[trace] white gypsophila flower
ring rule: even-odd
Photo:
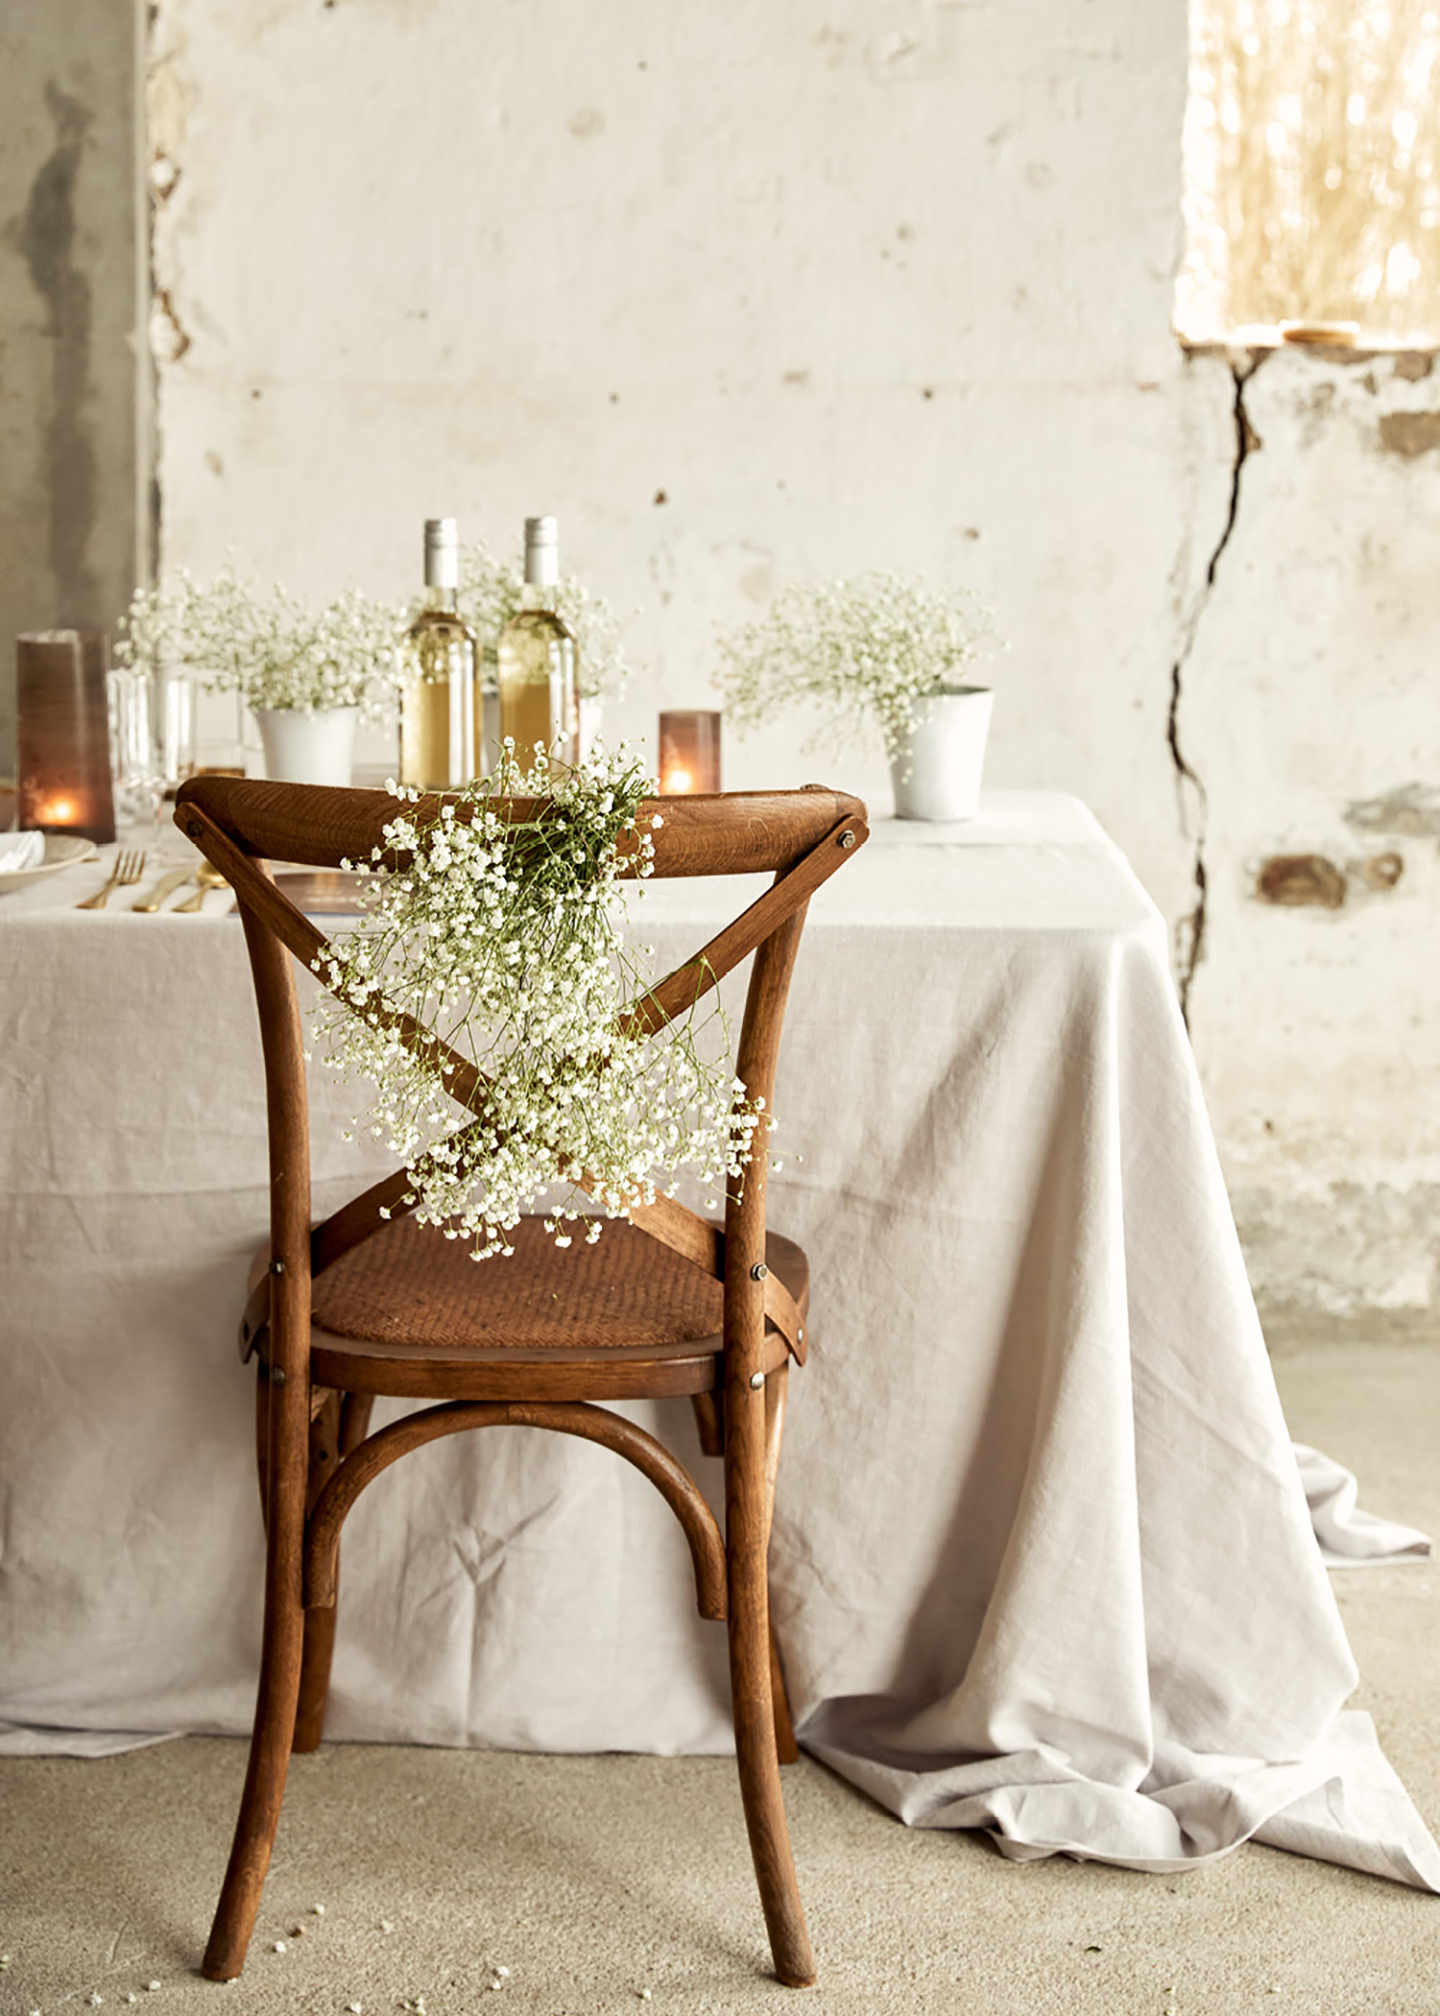
[[[417,814],[418,790],[392,786],[399,810],[369,862],[357,863],[367,922],[318,957],[315,969],[337,997],[316,1007],[315,1034],[336,1070],[369,1078],[375,1094],[356,1122],[406,1163],[416,1217],[468,1242],[477,1258],[509,1253],[519,1218],[543,1196],[546,1227],[560,1246],[599,1237],[600,1219],[674,1190],[683,1170],[709,1188],[740,1183],[762,1116],[733,1076],[716,999],[647,1035],[626,1012],[652,985],[623,939],[625,875],[641,879],[653,869],[654,835],[636,816],[653,783],[626,750],[597,752],[575,767],[553,766],[541,747],[523,772],[508,741],[493,777],[448,796],[433,817]],[[485,1074],[459,1103],[449,1089],[452,1063],[412,1032],[418,1024]],[[536,800],[525,817],[511,817],[510,799]]]
[[[574,636],[578,690],[583,698],[616,697],[624,691],[630,668],[624,656],[619,623],[605,598],[592,595],[575,576],[562,574],[554,589],[554,608]],[[498,645],[501,632],[520,607],[525,581],[522,561],[503,562],[481,541],[460,549],[457,605],[459,613],[475,633],[478,656],[490,687],[498,681]]]
[[[389,718],[399,672],[398,643],[404,620],[401,610],[349,590],[316,608],[279,585],[264,591],[240,579],[231,568],[204,586],[180,569],[155,586],[137,590],[122,621],[116,647],[117,660],[140,671],[188,670],[211,691],[235,691],[250,708],[315,712],[357,706],[368,719]]]
[[[764,615],[722,639],[715,683],[725,700],[726,720],[741,730],[762,724],[791,706],[818,702],[827,718],[812,740],[834,745],[854,740],[871,723],[878,723],[890,758],[904,750],[920,702],[966,683],[966,669],[987,645],[1003,649],[987,613],[965,590],[940,591],[919,577],[878,570],[849,580],[786,584]]]

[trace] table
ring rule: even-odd
[[[1185,1868],[1252,1836],[1440,1889],[1440,1856],[1380,1752],[1367,1718],[1340,1712],[1356,1676],[1306,1513],[1170,979],[1162,920],[1084,806],[1063,796],[993,793],[964,828],[889,826],[814,900],[791,999],[777,1100],[787,1166],[772,1182],[771,1222],[809,1248],[815,1277],[812,1363],[794,1381],[772,1555],[775,1614],[803,1743],[909,1822],[989,1827],[1008,1854],[1069,1851],[1141,1868]],[[247,1256],[266,1231],[263,1084],[240,933],[222,893],[199,918],[75,912],[100,871],[88,868],[0,903],[0,1252],[4,1252],[0,1704],[11,1747],[106,1748],[173,1731],[248,1731],[258,1648],[261,1554],[252,1447],[251,1380],[233,1346]],[[591,1446],[506,1428],[413,1454],[365,1495],[349,1524],[328,1737],[578,1751],[720,1752],[730,1747],[723,1633],[695,1618],[683,1538],[643,1479]],[[316,1210],[325,1210],[383,1166],[371,1144],[339,1138],[354,1100],[315,1069]],[[688,952],[734,889],[670,883],[645,890],[642,929],[664,958]],[[635,1408],[706,1472],[684,1403]]]

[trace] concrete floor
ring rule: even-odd
[[[259,1929],[243,1981],[220,1989],[194,1973],[224,1862],[244,1761],[239,1742],[192,1738],[102,1761],[0,1759],[0,2015],[138,2006],[201,2016],[322,2016],[418,2009],[439,2016],[496,2008],[545,2016],[597,2016],[647,2007],[681,2016],[743,2016],[759,2010],[970,2012],[994,2016],[1440,2016],[1440,1899],[1254,1845],[1184,1876],[1148,1876],[1075,1862],[1006,1863],[981,1837],[909,1832],[808,1759],[786,1776],[791,1824],[822,1980],[798,2002],[770,1978],[731,1763],[716,1759],[578,1758],[333,1746],[295,1764]],[[1276,1371],[1293,1431],[1358,1472],[1365,1506],[1440,1534],[1440,1345],[1337,1341],[1298,1349],[1277,1338]],[[1355,1703],[1374,1713],[1386,1749],[1432,1829],[1440,1831],[1440,1570],[1432,1565],[1345,1572],[1335,1583],[1365,1681]]]

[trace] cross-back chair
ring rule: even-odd
[[[252,1265],[241,1352],[258,1360],[257,1423],[267,1560],[261,1665],[253,1738],[234,1844],[202,1969],[212,1980],[235,1979],[243,1967],[276,1832],[290,1754],[319,1744],[334,1644],[340,1526],[362,1490],[403,1453],[454,1432],[508,1422],[591,1439],[631,1461],[666,1497],[689,1541],[701,1615],[727,1622],[735,1735],[743,1807],[777,1976],[791,1986],[814,1980],[814,1966],[789,1844],[778,1765],[796,1754],[770,1623],[766,1560],[790,1362],[807,1356],[808,1264],[801,1250],[766,1229],[766,1160],[762,1150],[727,1196],[723,1228],[664,1197],[606,1225],[598,1242],[557,1250],[535,1217],[521,1221],[513,1257],[473,1262],[465,1244],[407,1215],[407,1172],[398,1169],[321,1222],[312,1224],[302,1024],[290,955],[311,970],[328,939],[275,885],[270,860],[327,868],[372,856],[397,808],[387,793],[211,778],[188,781],[177,794],[176,823],[235,888],[251,964],[268,1089],[271,1235]],[[666,799],[640,813],[664,812],[653,842],[656,877],[772,872],[770,888],[630,1010],[637,1027],[653,1034],[754,953],[734,1068],[751,1098],[771,1102],[784,1006],[809,897],[868,837],[863,804],[848,795],[813,786],[801,791]],[[687,1470],[650,1434],[605,1408],[604,1401],[681,1394],[692,1398],[705,1454],[724,1457],[724,1533]],[[447,1088],[464,1109],[482,1081],[471,1061],[446,1052]],[[366,1431],[377,1394],[429,1403],[373,1434]],[[544,816],[544,801],[515,800],[509,817]],[[405,1021],[405,1041],[437,1044],[432,1033]],[[439,797],[414,808],[422,821],[438,815]]]

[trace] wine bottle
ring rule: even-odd
[[[537,743],[547,748],[553,761],[573,766],[579,757],[579,712],[575,639],[555,608],[559,576],[557,520],[551,516],[525,520],[525,581],[520,608],[503,630],[498,645],[501,737],[513,739],[517,760],[527,766]]]
[[[475,636],[458,614],[458,533],[456,519],[446,518],[424,521],[424,605],[406,634],[401,689],[400,782],[431,791],[461,786],[474,776],[477,752],[475,722],[477,663]]]

